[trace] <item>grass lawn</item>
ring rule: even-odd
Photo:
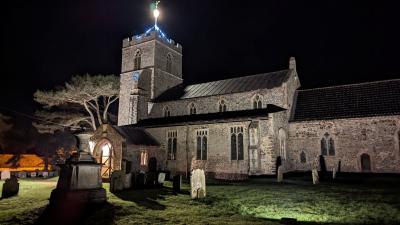
[[[165,188],[149,190],[131,190],[114,194],[108,193],[108,204],[93,210],[81,223],[86,224],[119,224],[123,225],[134,224],[280,224],[279,220],[283,217],[295,218],[303,224],[400,224],[400,177],[379,177],[375,176],[356,180],[340,179],[334,183],[326,182],[316,186],[311,184],[310,180],[302,178],[290,178],[283,184],[277,184],[273,178],[253,179],[244,183],[216,183],[207,185],[207,198],[200,200],[191,200],[189,196],[189,187],[186,183],[183,188],[183,194],[173,195],[171,189],[171,183],[167,183]],[[38,179],[30,180],[20,180],[20,191],[19,196],[0,200],[0,224],[31,224],[40,216],[48,202],[51,190],[56,186],[56,178],[45,180]],[[104,184],[105,188],[108,189],[108,184]]]

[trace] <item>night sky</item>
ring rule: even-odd
[[[295,56],[302,88],[308,88],[350,83],[399,78],[400,74],[400,17],[398,1],[287,1],[281,0],[269,1],[163,0],[159,6],[161,13],[159,26],[168,36],[183,46],[183,74],[185,83],[195,83],[287,69],[289,56]],[[73,75],[82,74],[119,74],[121,61],[121,47],[123,38],[142,33],[153,24],[149,0],[37,1],[14,0],[2,3],[1,18],[1,94],[2,98],[0,106],[32,115],[36,108],[32,99],[33,92],[37,89],[49,89],[57,85],[61,85]],[[0,107],[0,112],[11,114]]]

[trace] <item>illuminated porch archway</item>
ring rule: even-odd
[[[102,164],[101,171],[101,175],[103,179],[109,179],[113,170],[113,160],[114,152],[112,143],[107,139],[101,139],[96,145],[93,151],[93,155],[96,159],[97,162]]]

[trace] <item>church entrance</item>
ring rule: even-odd
[[[107,139],[103,139],[105,140],[100,141],[94,150],[94,154],[93,154],[97,161],[97,162],[102,164],[101,171],[101,175],[103,179],[109,179],[112,171],[113,148],[111,143]]]
[[[149,172],[156,172],[157,170],[157,159],[155,157],[151,157],[149,160]]]
[[[371,163],[370,156],[367,154],[365,153],[361,155],[361,168],[362,172],[370,172],[371,170]]]

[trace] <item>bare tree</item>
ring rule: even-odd
[[[66,128],[73,130],[78,130],[84,128],[95,131],[99,125],[109,122],[108,121],[110,105],[118,99],[119,95],[119,81],[118,77],[111,75],[98,75],[94,76],[86,75],[81,76],[75,76],[63,86],[47,91],[37,90],[34,94],[34,100],[42,105],[44,110],[38,111],[35,115],[40,118],[39,122],[35,122],[34,125],[41,133],[52,133],[56,130],[62,130]]]

